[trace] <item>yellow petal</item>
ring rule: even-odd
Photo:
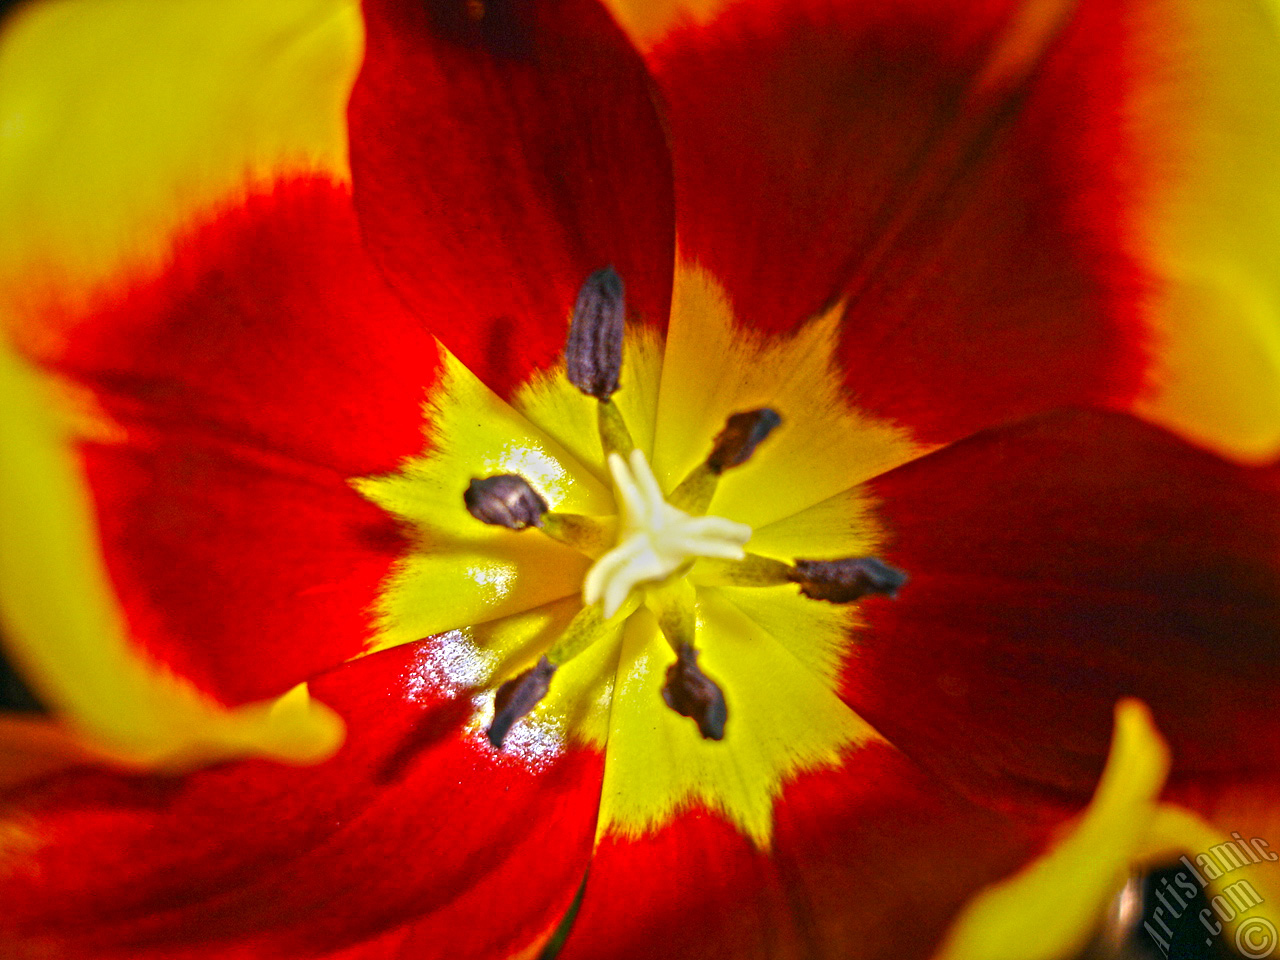
[[[230,201],[250,184],[268,182],[283,172],[311,172],[345,182],[348,177],[345,107],[362,53],[362,25],[356,0],[59,0],[21,5],[0,33],[0,298],[81,294],[128,264],[146,268],[165,255],[168,238],[197,211]]]
[[[52,753],[75,760],[77,749],[66,735],[78,737],[83,755],[138,768],[178,771],[232,757],[258,755],[302,764],[323,760],[337,749],[343,737],[343,722],[331,710],[311,700],[304,684],[275,700],[228,709],[144,657],[132,647],[98,547],[90,499],[71,448],[53,414],[44,380],[16,358],[0,339],[0,621],[7,654],[53,714],[58,727],[26,741],[26,748],[48,759]],[[15,761],[18,730],[10,726],[0,733],[0,756]]]
[[[1144,843],[1169,766],[1169,751],[1154,727],[1148,709],[1139,701],[1127,700],[1117,704],[1115,732],[1107,764],[1092,801],[1071,832],[1044,855],[1013,876],[980,892],[968,905],[952,927],[936,960],[1056,960],[1073,956],[1086,945],[1097,928],[1105,908],[1123,884]]]
[[[1280,28],[1280,4],[1273,0],[1170,0],[1154,5],[1134,26],[1151,46],[1149,69],[1161,78],[1132,109],[1131,136],[1148,155],[1141,158],[1146,186],[1137,220],[1139,255],[1156,269],[1157,280],[1145,305],[1155,330],[1152,349],[1157,368],[1150,393],[1138,406],[1142,414],[1227,454],[1258,461],[1280,453]]]
[[[1237,946],[1237,952],[1246,957],[1266,957],[1280,949],[1280,851],[1271,848],[1280,819],[1267,791],[1225,788],[1213,790],[1222,808],[1213,812],[1212,823],[1187,810],[1170,805],[1160,805],[1148,829],[1140,859],[1152,865],[1173,864],[1180,868],[1173,874],[1172,889],[1166,886],[1164,901],[1152,911],[1148,933],[1156,939],[1164,934],[1160,922],[1182,907],[1175,894],[1193,892],[1197,885],[1203,887],[1210,906],[1202,908],[1197,918],[1211,941],[1220,938]]]

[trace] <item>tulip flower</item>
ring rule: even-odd
[[[0,384],[40,425],[0,433],[6,468],[0,517],[0,611],[6,655],[44,713],[0,718],[0,954],[64,958],[536,958],[554,939],[563,958],[966,957],[1001,956],[1044,916],[1042,957],[1085,944],[1126,871],[1239,830],[1274,838],[1280,734],[1270,700],[1280,678],[1280,291],[1274,267],[1280,210],[1280,41],[1267,0],[742,1],[648,6],[592,0],[51,0],[20,5],[0,31]]]

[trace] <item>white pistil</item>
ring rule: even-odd
[[[587,604],[603,601],[603,613],[606,618],[613,616],[636,586],[665,579],[686,563],[700,557],[740,560],[745,557],[744,546],[751,537],[751,527],[721,517],[711,516],[693,516],[667,503],[649,464],[641,450],[632,449],[629,463],[616,453],[610,453],[608,462],[621,515],[621,524],[618,543],[594,564],[585,578],[583,593]]]

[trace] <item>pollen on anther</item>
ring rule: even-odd
[[[540,526],[548,507],[545,501],[523,477],[511,473],[480,479],[473,479],[464,494],[464,504],[473,517],[487,524],[505,527],[514,530],[520,530],[530,526]]]
[[[575,305],[565,351],[566,377],[581,391],[602,401],[607,401],[618,388],[621,370],[625,312],[625,290],[621,276],[610,266],[593,272],[582,285]]]

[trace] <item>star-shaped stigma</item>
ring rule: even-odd
[[[618,542],[591,567],[584,581],[583,596],[588,605],[602,601],[604,617],[609,618],[617,612],[634,589],[643,584],[662,581],[699,557],[741,561],[747,555],[743,548],[753,533],[749,526],[718,516],[694,516],[668,503],[643,452],[634,448],[626,460],[617,452],[609,454],[608,463],[622,520]]]

